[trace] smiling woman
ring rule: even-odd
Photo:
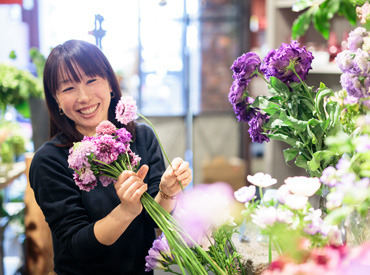
[[[176,158],[166,171],[160,145],[153,131],[149,126],[135,122],[130,122],[125,126],[116,119],[115,109],[121,97],[121,91],[115,74],[108,60],[99,48],[92,44],[79,40],[69,40],[53,49],[46,60],[44,72],[44,92],[50,118],[50,140],[37,150],[32,161],[29,175],[30,185],[34,191],[35,197],[51,230],[54,250],[54,269],[57,274],[144,274],[145,264],[145,257],[155,237],[155,223],[147,210],[142,208],[141,197],[145,193],[159,204],[167,215],[173,210],[176,203],[174,199],[181,190],[179,180],[184,188],[192,181],[192,174],[189,164],[180,158]],[[131,150],[141,158],[137,171],[126,170],[116,173],[116,181],[101,189],[101,184],[88,192],[82,192],[76,184],[78,180],[83,181],[94,176],[89,171],[88,164],[82,157],[83,148],[77,145],[82,140],[87,140],[89,145],[95,144],[94,137],[98,134],[99,124],[107,120],[113,127],[126,132]],[[83,167],[80,173],[74,174],[68,163],[68,156],[72,149],[77,151],[76,162]],[[101,151],[106,153],[109,140],[104,133],[102,137]],[[93,151],[88,156],[89,162],[97,152]],[[160,187],[163,193],[158,193]]]
[[[72,40],[62,45],[58,46],[51,52],[45,67],[44,83],[46,100],[49,110],[53,115],[51,117],[52,122],[50,132],[51,137],[63,130],[64,130],[71,143],[80,139],[80,135],[89,135],[95,132],[95,127],[103,120],[109,119],[114,119],[114,110],[109,110],[110,103],[117,103],[121,93],[120,88],[112,68],[105,56],[97,47],[87,42],[75,41]],[[79,54],[74,54],[72,58],[66,58],[72,50]],[[79,131],[75,133],[74,124]],[[54,71],[55,67],[63,69]],[[111,91],[113,96],[111,99]],[[105,116],[109,113],[108,117]]]

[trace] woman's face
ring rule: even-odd
[[[81,82],[71,81],[66,78],[61,80],[58,91],[56,91],[56,100],[59,106],[67,117],[75,122],[76,128],[80,133],[86,136],[91,136],[95,134],[96,126],[102,121],[108,119],[108,111],[111,99],[110,93],[111,89],[107,80],[99,76],[89,77],[84,74],[83,71],[79,70]]]

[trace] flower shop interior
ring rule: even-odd
[[[51,274],[53,269],[51,233],[35,200],[28,179],[28,169],[34,153],[49,137],[49,120],[42,87],[43,65],[52,48],[70,39],[85,40],[98,46],[107,57],[116,73],[123,96],[131,96],[136,100],[138,111],[150,119],[170,160],[178,156],[189,162],[193,175],[192,183],[183,191],[195,189],[201,185],[226,184],[232,196],[230,212],[234,218],[231,249],[235,248],[240,267],[221,272],[208,269],[209,274],[347,274],[370,274],[369,212],[370,202],[370,112],[370,3],[364,0],[153,0],[121,1],[77,0],[0,0],[0,214],[0,275],[31,274]],[[167,262],[153,272],[158,275],[174,271]],[[139,117],[138,122],[147,123]]]

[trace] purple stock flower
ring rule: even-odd
[[[261,64],[261,61],[258,55],[252,52],[248,52],[237,58],[234,62],[230,69],[234,70],[233,71],[233,78],[236,80],[240,80],[242,79],[249,80],[255,76],[256,76],[256,72],[259,68]]]
[[[232,105],[238,103],[243,96],[246,89],[248,85],[249,81],[247,81],[244,79],[240,80],[242,81],[235,80],[230,88],[230,91],[228,95],[229,101]]]
[[[362,46],[364,42],[364,37],[370,36],[369,35],[365,28],[361,27],[357,27],[357,28],[349,33],[348,42],[348,47],[351,51],[355,51],[360,48],[362,48]]]
[[[270,140],[267,135],[263,134],[264,130],[263,129],[263,124],[267,122],[270,118],[266,115],[268,114],[263,114],[257,111],[253,117],[249,120],[249,127],[248,131],[253,142],[263,143],[265,141],[270,141]]]
[[[162,234],[155,240],[154,241],[152,246],[148,252],[148,256],[145,257],[146,263],[145,265],[146,267],[145,271],[150,271],[156,269],[165,269],[165,265],[170,263],[173,259],[170,248],[167,241],[166,237]]]
[[[255,116],[255,108],[251,107],[252,102],[253,104],[254,99],[251,97],[247,97],[243,99],[244,100],[233,105],[233,109],[235,113],[238,120],[238,121],[249,122],[250,119]]]
[[[293,82],[298,82],[305,80],[309,70],[312,69],[311,64],[314,57],[311,52],[307,51],[305,47],[299,47],[299,43],[297,41],[293,41],[289,44],[282,43],[279,49],[275,49],[269,52],[264,59],[261,66],[261,70],[267,78],[274,76],[279,79],[286,84]],[[298,75],[299,75],[300,79],[297,76],[293,71],[293,68]]]
[[[357,98],[362,98],[366,97],[370,95],[370,78],[368,77],[364,79],[362,79],[359,77],[353,74],[347,73],[343,73],[340,78],[340,81],[341,85],[348,93],[350,95]]]

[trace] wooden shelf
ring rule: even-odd
[[[293,4],[297,1],[295,0],[276,0],[275,3],[276,7],[279,8],[292,8]]]
[[[326,65],[317,65],[313,64],[312,66],[312,70],[308,72],[310,73],[317,74],[340,74],[342,73],[337,64],[335,63],[329,63]]]

